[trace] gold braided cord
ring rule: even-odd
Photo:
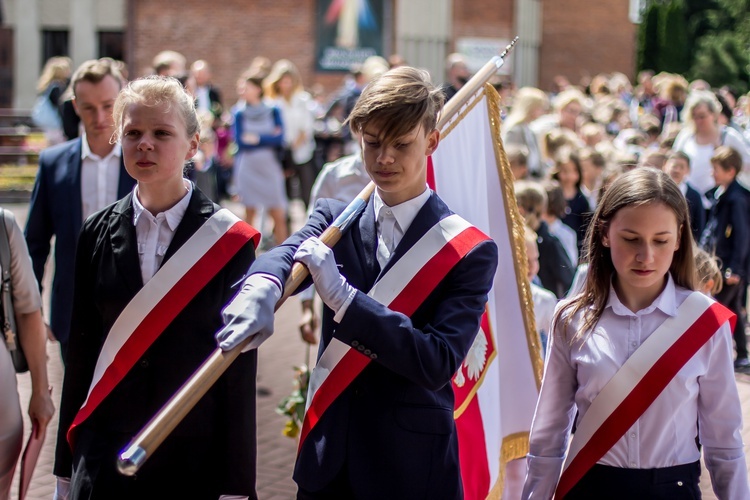
[[[529,444],[529,436],[528,432],[518,432],[505,437],[502,442],[500,461],[500,469],[498,479],[488,495],[486,499],[499,500],[501,497],[504,489],[505,471],[505,467],[508,462],[512,460],[525,458],[528,452]]]

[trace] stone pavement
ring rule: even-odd
[[[261,346],[259,353],[257,411],[258,460],[257,481],[257,490],[260,500],[285,500],[294,499],[296,488],[291,478],[296,447],[296,441],[282,435],[285,418],[275,413],[275,408],[279,401],[293,390],[294,374],[293,367],[305,362],[307,349],[300,339],[296,329],[300,310],[298,300],[291,298],[276,314],[276,333]],[[57,430],[57,419],[53,418],[49,428],[39,463],[35,472],[27,500],[50,500],[54,490],[54,478],[52,474],[54,455],[54,440]],[[50,383],[53,388],[53,398],[58,409],[63,375],[57,344],[51,342],[48,346]],[[750,456],[750,375],[736,375],[746,423],[743,433],[746,453]],[[27,408],[30,391],[30,380],[27,373],[18,377],[22,408]],[[4,205],[15,213],[21,227],[26,223],[27,204]],[[711,491],[709,475],[704,468],[701,485],[704,499],[716,498]],[[295,227],[303,221],[302,208],[293,205],[292,213]],[[11,498],[17,498],[18,479],[16,476]],[[28,418],[25,414],[25,442],[30,428]],[[316,348],[311,348],[309,354],[310,360],[315,358]],[[45,311],[49,311],[49,297],[45,296]],[[240,208],[236,206],[229,207],[240,215]],[[45,290],[51,289],[47,283]]]

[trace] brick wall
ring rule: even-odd
[[[619,71],[633,79],[635,67],[636,26],[628,20],[628,0],[611,0],[598,2],[589,0],[544,0],[542,8],[542,37],[540,55],[539,86],[546,90],[551,89],[553,76],[560,74],[565,75],[572,83],[577,84],[582,77],[593,76],[597,73]]]
[[[453,0],[453,39],[461,37],[501,38],[510,39],[516,34],[512,32],[514,23],[513,12],[513,0]]]
[[[135,76],[144,74],[150,66],[154,56],[162,50],[175,50],[186,56],[188,64],[198,59],[206,59],[211,66],[214,84],[220,88],[225,107],[236,101],[235,85],[238,78],[254,57],[261,55],[274,61],[284,57],[297,64],[306,87],[319,82],[330,91],[335,90],[342,82],[343,74],[315,74],[314,69],[315,0],[159,0],[131,0],[133,29],[131,73]]]
[[[299,67],[306,87],[320,82],[328,92],[335,90],[342,82],[344,74],[315,73],[315,0],[219,0],[212,2],[205,0],[129,0],[133,32],[131,71],[134,75],[144,74],[155,54],[164,49],[177,50],[186,56],[189,63],[197,59],[207,59],[212,66],[215,84],[221,88],[225,106],[236,100],[235,84],[239,75],[255,56],[263,55],[274,61],[280,58],[289,58]],[[593,2],[589,0],[542,0],[542,38],[540,52],[540,88],[549,89],[554,75],[563,74],[576,84],[581,77],[602,72],[621,71],[632,77],[634,71],[635,27],[628,19],[628,0],[609,0],[605,2]],[[511,38],[516,34],[514,24],[514,0],[453,0],[452,40],[461,37]],[[455,50],[452,42],[448,50]]]

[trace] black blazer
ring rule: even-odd
[[[454,396],[450,381],[465,357],[476,335],[497,265],[497,246],[491,241],[480,243],[456,265],[411,317],[394,312],[366,295],[381,272],[376,258],[377,236],[373,207],[371,202],[361,217],[334,248],[335,257],[343,275],[358,290],[340,324],[333,321],[333,311],[324,307],[320,353],[334,338],[376,357],[329,408],[307,438],[298,456],[293,477],[300,487],[310,491],[319,491],[332,481],[343,468],[357,499],[462,498],[457,437],[453,414]],[[249,271],[269,273],[285,282],[297,247],[310,236],[320,234],[347,205],[330,198],[318,201],[306,225],[283,244],[258,258]],[[387,265],[386,271],[436,223],[452,213],[436,194],[432,194],[405,233]]]
[[[54,473],[61,477],[73,477],[71,498],[150,498],[163,493],[165,498],[217,499],[220,494],[248,495],[255,499],[256,432],[255,405],[256,350],[241,355],[146,463],[135,478],[122,476],[115,469],[117,454],[168,400],[216,347],[214,335],[222,326],[221,310],[235,292],[230,286],[238,281],[254,258],[253,244],[249,241],[212,280],[192,300],[159,337],[113,391],[78,429],[75,449],[71,451],[66,440],[66,433],[86,396],[98,355],[110,329],[126,305],[142,287],[131,194],[87,220],[81,234],[77,259],[72,327],[69,348],[69,364],[64,379]],[[195,189],[186,212],[165,255],[165,263],[219,207]]]
[[[575,265],[571,262],[558,238],[550,233],[547,225],[544,221],[540,221],[540,225],[536,230],[539,255],[539,269],[538,276],[544,288],[553,292],[558,299],[564,298],[572,283],[575,272]]]
[[[53,333],[63,346],[67,344],[71,319],[75,255],[78,236],[83,222],[81,188],[81,137],[44,150],[40,155],[38,172],[32,194],[25,232],[26,240],[37,280],[41,289],[46,261],[50,252],[50,242],[54,235],[56,240],[54,253],[55,273],[52,285],[50,323]],[[120,199],[131,191],[136,183],[126,171],[121,160],[117,195]]]
[[[698,242],[705,226],[706,216],[706,211],[703,205],[703,199],[699,192],[688,184],[685,196],[688,205],[692,234],[696,242]]]
[[[715,255],[721,259],[722,271],[731,268],[732,272],[746,279],[750,252],[750,224],[748,200],[745,189],[735,180],[729,185],[727,189],[717,200],[714,195],[717,188],[713,188],[706,193],[707,198],[712,202],[712,206],[706,228],[711,234],[704,235],[702,241],[707,251],[714,251]]]

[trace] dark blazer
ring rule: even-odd
[[[309,491],[320,491],[345,469],[348,481],[358,499],[462,498],[456,430],[453,416],[454,398],[450,381],[466,355],[475,337],[497,266],[497,246],[491,241],[480,243],[450,272],[411,317],[394,312],[366,295],[381,272],[376,258],[377,238],[373,207],[371,202],[361,217],[334,248],[335,259],[349,283],[358,290],[340,323],[334,323],[331,309],[324,307],[320,354],[334,337],[348,345],[365,347],[374,359],[330,407],[307,438],[298,457],[293,477],[300,487]],[[330,198],[318,201],[308,223],[283,244],[260,257],[250,269],[251,273],[270,273],[284,283],[291,267],[295,249],[309,237],[319,235],[346,206]],[[405,233],[386,267],[386,272],[431,226],[452,213],[436,194],[432,194]]]
[[[688,205],[692,234],[696,242],[698,242],[705,226],[706,216],[706,211],[703,205],[702,197],[699,192],[688,184],[685,196]]]
[[[77,258],[73,313],[69,352],[72,362],[66,369],[62,395],[54,474],[61,477],[72,477],[72,498],[171,498],[217,499],[220,494],[248,495],[255,499],[255,461],[256,457],[255,384],[257,356],[255,350],[241,355],[146,463],[135,478],[120,475],[115,468],[117,454],[170,398],[217,346],[213,335],[223,326],[221,310],[235,292],[232,288],[255,258],[253,244],[249,241],[212,280],[186,306],[104,401],[79,428],[72,453],[65,436],[87,393],[99,353],[110,329],[124,308],[142,287],[142,282],[133,217],[132,199],[129,195],[88,219],[81,233]],[[219,207],[196,189],[164,259],[165,263]]]
[[[547,225],[544,221],[540,221],[540,225],[536,230],[539,255],[539,270],[538,275],[543,287],[553,292],[559,300],[565,296],[571,285],[574,277],[576,267],[570,260],[559,239],[550,233]]]
[[[54,334],[63,346],[67,345],[71,317],[74,265],[77,240],[83,222],[81,190],[81,137],[44,150],[39,157],[39,167],[31,199],[25,235],[35,274],[41,290],[45,264],[50,252],[50,241],[53,235],[56,239],[54,256],[55,262],[55,275],[53,280],[51,298],[50,325]],[[123,197],[134,188],[135,182],[127,173],[121,161],[118,190],[118,198]]]
[[[701,242],[707,251],[714,251],[715,255],[721,260],[723,270],[730,268],[732,272],[746,279],[747,275],[750,240],[750,226],[748,198],[743,187],[735,180],[729,185],[727,189],[717,200],[714,195],[717,188],[713,188],[706,193],[707,198],[713,203],[705,230],[711,233],[704,235]]]

